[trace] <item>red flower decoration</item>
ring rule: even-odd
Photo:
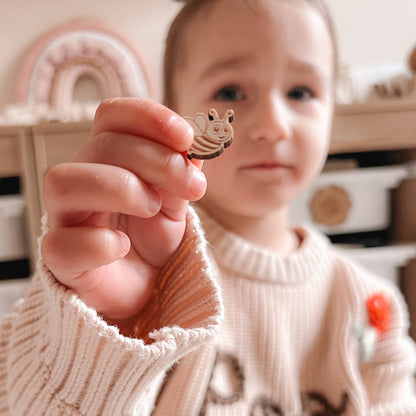
[[[388,301],[385,296],[381,293],[377,293],[368,297],[366,303],[367,310],[370,323],[377,331],[379,335],[383,334],[388,328],[390,323],[391,317],[391,312],[390,305]]]

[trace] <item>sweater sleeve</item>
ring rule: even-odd
[[[361,365],[361,375],[368,394],[369,408],[369,416],[416,416],[416,401],[415,378],[416,352],[414,344],[408,335],[408,316],[406,306],[402,297],[397,288],[383,285],[381,291],[388,296],[391,313],[391,318],[389,328],[386,332],[382,334],[377,343],[374,355],[370,361]]]
[[[181,357],[193,349],[211,339],[218,331],[222,315],[222,308],[219,294],[207,256],[204,239],[197,217],[190,208],[184,239],[176,253],[158,277],[159,295],[150,302],[151,307],[139,319],[138,330],[144,339],[128,338],[121,335],[116,327],[108,325],[96,312],[85,304],[72,292],[59,284],[41,261],[26,297],[2,322],[0,330],[0,416],[15,416],[36,414],[49,415],[63,414],[67,415],[110,416],[117,415],[150,414],[166,370]]]

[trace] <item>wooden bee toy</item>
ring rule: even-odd
[[[210,109],[207,116],[203,113],[198,113],[193,116],[195,117],[184,117],[192,127],[194,131],[194,141],[187,153],[187,157],[190,159],[194,158],[199,159],[210,159],[218,156],[232,143],[233,137],[233,129],[230,123],[234,120],[234,111],[230,109],[226,111],[223,119],[220,119],[216,110],[214,109]]]

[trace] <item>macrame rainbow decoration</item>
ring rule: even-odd
[[[88,20],[76,20],[48,31],[33,44],[26,55],[22,64],[17,83],[17,101],[19,105],[34,106],[45,106],[51,108],[58,114],[65,114],[71,107],[73,103],[73,94],[76,83],[83,77],[89,77],[98,85],[102,99],[111,97],[134,96],[145,98],[154,98],[156,94],[155,89],[155,84],[150,75],[150,70],[140,52],[126,39],[100,22]]]

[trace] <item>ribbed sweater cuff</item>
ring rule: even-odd
[[[158,279],[160,296],[151,304],[156,306],[140,318],[139,326],[152,328],[147,337],[153,342],[147,343],[143,339],[127,338],[120,334],[117,328],[109,325],[99,317],[95,310],[88,307],[73,293],[58,283],[40,260],[40,277],[35,279],[20,316],[20,322],[14,334],[14,343],[20,347],[12,350],[14,366],[12,384],[19,383],[22,387],[14,390],[19,395],[12,400],[22,405],[22,414],[35,410],[40,414],[54,414],[59,409],[74,415],[112,415],[133,414],[134,410],[143,416],[149,413],[160,383],[166,370],[182,356],[197,346],[211,339],[218,330],[222,314],[218,291],[212,277],[201,230],[196,216],[190,210],[187,228],[183,242]],[[161,327],[152,327],[158,323]]]

